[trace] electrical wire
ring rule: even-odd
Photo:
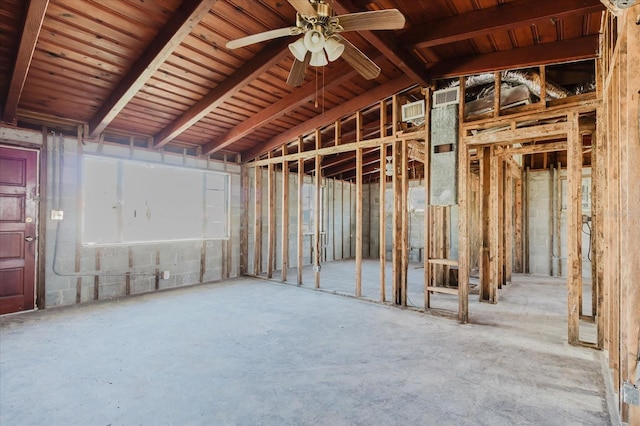
[[[52,201],[57,210],[63,210],[62,201],[64,193],[63,179],[64,161],[64,135],[60,133],[59,143],[60,147],[56,150],[55,132],[52,132],[53,136],[53,147],[54,157],[51,162],[54,164],[53,177],[53,194],[55,195],[57,190],[57,199]],[[134,272],[112,273],[108,273],[101,271],[71,272],[60,272],[57,267],[58,261],[59,239],[61,221],[57,221],[53,253],[53,260],[52,269],[56,276],[71,277],[75,277],[116,276],[120,277],[133,276],[156,276],[156,273]],[[58,160],[58,182],[56,182],[55,164]]]
[[[591,235],[592,230],[591,227],[590,223],[587,221],[588,222],[583,222],[582,227],[582,232],[589,236],[589,247],[587,255],[588,260],[591,261],[592,242]],[[585,232],[584,229],[584,225],[586,224],[589,230],[589,232]]]

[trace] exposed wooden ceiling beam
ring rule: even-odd
[[[162,147],[232,97],[239,91],[284,58],[289,52],[288,46],[289,40],[285,39],[280,39],[272,42],[265,47],[255,56],[239,68],[231,75],[208,93],[182,115],[154,136],[154,148]]]
[[[254,131],[254,130],[312,100],[317,95],[317,86],[314,80],[297,89],[290,95],[282,99],[249,118],[232,129],[223,136],[218,139],[203,146],[203,154],[207,155],[220,150]],[[355,70],[345,73],[343,69],[337,68],[325,76],[326,83],[324,88],[328,90],[349,80],[359,75]]]
[[[427,23],[413,27],[399,39],[401,45],[411,48],[423,48],[446,44],[491,34],[498,31],[504,31],[530,25],[537,21],[558,19],[573,15],[586,14],[600,11],[605,8],[599,0],[572,0],[554,1],[523,0],[502,4],[495,7],[466,13],[437,21]]]
[[[451,60],[437,62],[428,67],[429,75],[433,78],[440,78],[453,77],[518,68],[590,59],[595,58],[598,52],[598,35],[589,36],[557,42],[541,44],[515,49],[468,57],[462,57]]]
[[[17,110],[20,99],[33,56],[38,38],[40,33],[46,12],[49,0],[31,0],[29,3],[13,71],[9,86],[7,98],[3,110],[2,121],[13,124],[17,124]]]
[[[314,130],[332,123],[338,119],[346,115],[351,114],[393,94],[405,89],[413,84],[412,79],[405,75],[378,86],[373,89],[311,119],[291,129],[280,134],[263,144],[254,146],[242,153],[242,158],[244,162],[250,160],[261,154],[281,146],[282,144],[290,142],[302,135]]]
[[[387,31],[381,31],[377,32],[371,31],[360,31],[359,33],[371,44],[383,54],[388,60],[399,68],[403,73],[411,78],[414,83],[425,87],[429,85],[427,75],[422,64],[408,51],[401,48],[397,40],[393,34]],[[332,0],[331,5],[337,15],[359,12],[361,10],[355,6],[351,0]],[[348,38],[349,33],[342,34]]]
[[[176,10],[142,55],[134,64],[115,89],[100,107],[96,113],[89,122],[89,135],[96,138],[112,121],[138,92],[199,22],[208,14],[210,9],[218,0],[184,0],[183,4]]]
[[[356,168],[355,160],[353,162],[341,165],[337,165],[334,167],[327,168],[325,172],[323,172],[323,177],[333,177],[352,170]],[[363,167],[365,167],[374,164],[378,165],[380,161],[380,155],[378,154],[379,148],[375,148],[368,151],[368,155],[363,153]]]

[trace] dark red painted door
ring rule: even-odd
[[[36,234],[37,152],[26,150],[0,147],[0,314],[32,309],[34,305]]]

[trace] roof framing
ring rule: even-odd
[[[451,43],[491,34],[500,31],[511,30],[520,27],[529,25],[542,20],[563,18],[568,16],[592,13],[602,11],[604,7],[600,0],[570,0],[556,1],[522,0],[504,4],[491,8],[474,11],[413,27],[399,39],[401,45],[414,48],[424,48]]]
[[[11,79],[7,98],[5,103],[2,117],[2,121],[13,124],[17,123],[17,109],[22,91],[24,86],[44,19],[49,1],[45,0],[38,1],[32,0],[29,4],[21,38]]]
[[[120,82],[116,88],[101,106],[89,122],[89,133],[91,137],[97,137],[112,121],[147,82],[192,30],[209,12],[211,8],[218,0],[185,0],[179,9],[172,15],[170,19],[147,48],[143,54],[135,63],[131,69]]]

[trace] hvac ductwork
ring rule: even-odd
[[[521,71],[517,70],[501,71],[501,81],[506,82],[524,85],[533,93],[539,97],[541,89],[541,80],[539,74],[534,72]],[[494,82],[494,73],[484,73],[466,77],[465,82],[465,87],[468,88],[489,84]],[[548,99],[554,99],[565,98],[573,93],[548,80],[546,82],[546,93]],[[454,87],[459,85],[459,80],[455,79],[446,87]]]

